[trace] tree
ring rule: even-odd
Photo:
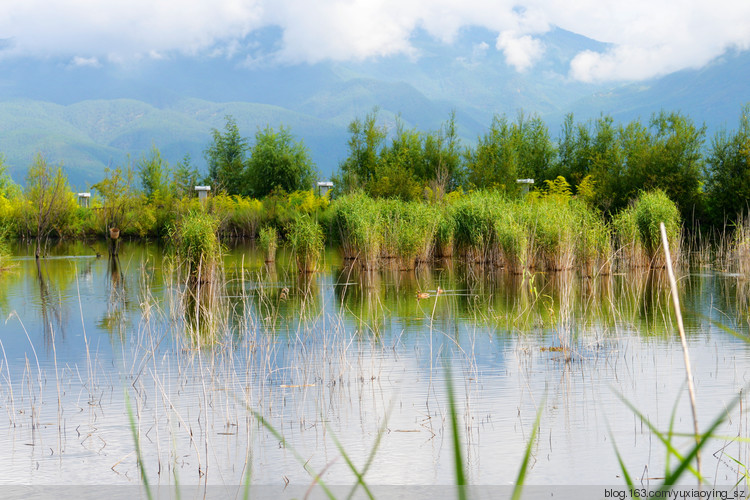
[[[14,198],[21,194],[21,189],[19,185],[14,182],[8,172],[8,168],[5,162],[4,156],[0,153],[0,196],[1,196],[7,199]]]
[[[726,219],[733,221],[738,216],[748,213],[750,196],[750,103],[743,108],[740,118],[739,128],[732,134],[723,129],[715,134],[706,161],[706,188],[708,210],[712,220],[716,224],[722,224]]]
[[[245,182],[247,176],[246,166],[248,147],[246,139],[242,138],[235,120],[230,116],[225,116],[226,122],[223,133],[216,129],[212,129],[213,142],[205,152],[205,156],[208,164],[209,174],[209,180],[216,190],[225,192],[231,195],[239,194],[248,195]]]
[[[690,118],[675,112],[669,113],[663,111],[651,117],[650,126],[652,132],[648,165],[638,176],[638,184],[645,190],[663,189],[666,194],[679,208],[685,220],[689,220],[695,215],[700,215],[703,209],[703,202],[701,194],[702,184],[703,158],[702,152],[706,129],[705,125],[697,127]]]
[[[430,173],[430,167],[427,163],[423,151],[423,136],[415,129],[406,129],[403,122],[399,119],[396,126],[396,132],[389,146],[382,149],[380,156],[380,160],[376,165],[374,173],[366,186],[366,191],[374,197],[397,198],[407,201],[420,197],[422,184]]]
[[[460,139],[457,132],[455,117],[455,111],[452,111],[449,118],[438,131],[425,135],[423,146],[423,152],[426,164],[429,170],[426,176],[430,189],[438,200],[445,193],[456,189],[462,182],[464,174],[462,170]]]
[[[375,179],[382,152],[383,144],[387,135],[387,129],[383,126],[377,126],[377,107],[367,115],[364,120],[356,119],[349,123],[348,129],[350,136],[348,141],[349,155],[340,166],[341,175],[336,184],[341,184],[340,191],[349,192],[359,188],[362,188]]]
[[[156,146],[152,146],[150,153],[144,156],[138,161],[137,166],[138,173],[143,191],[149,202],[153,202],[163,200],[169,193],[169,178],[170,170],[168,162],[162,158],[160,152]]]
[[[100,214],[100,220],[103,225],[105,233],[110,236],[110,245],[109,249],[110,255],[117,255],[119,246],[119,233],[125,229],[129,223],[132,216],[132,210],[138,202],[134,187],[134,175],[132,167],[129,163],[126,167],[119,166],[114,169],[105,168],[105,178],[91,187],[100,193],[103,198],[103,205]]]
[[[191,158],[190,154],[186,154],[176,165],[172,173],[172,178],[171,189],[173,194],[178,198],[182,198],[188,196],[194,192],[195,187],[198,183],[199,176],[198,169],[191,164]]]
[[[508,122],[506,116],[497,116],[493,117],[490,128],[484,135],[478,138],[476,148],[466,150],[465,157],[467,181],[473,186],[481,188],[501,187],[515,193],[519,169],[519,153],[513,142],[513,128]]]
[[[538,116],[527,117],[523,112],[519,112],[518,118],[511,128],[513,145],[518,154],[518,176],[525,178],[533,178],[538,183],[550,179],[551,171],[556,153],[547,128],[543,120]]]
[[[251,154],[247,164],[247,179],[246,184],[249,188],[249,194],[258,198],[265,197],[273,191],[279,189],[288,192],[312,189],[317,176],[317,172],[309,152],[302,142],[295,141],[289,129],[282,126],[277,132],[273,127],[268,126],[257,132],[255,138],[255,142],[251,149]]]
[[[30,206],[29,216],[31,220],[29,226],[34,233],[36,245],[35,256],[38,260],[42,250],[42,241],[48,239],[55,227],[65,215],[72,195],[69,188],[67,179],[63,172],[61,164],[55,167],[50,166],[41,154],[37,154],[27,173],[25,194]]]

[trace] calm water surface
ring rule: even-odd
[[[356,482],[337,443],[360,469],[376,450],[365,479],[372,485],[451,484],[455,482],[445,374],[452,373],[461,426],[462,450],[471,484],[508,485],[515,480],[539,408],[542,422],[533,445],[527,484],[623,484],[615,444],[634,479],[653,484],[664,476],[666,449],[644,422],[647,417],[659,430],[687,434],[693,430],[681,348],[663,273],[633,272],[591,280],[571,274],[520,276],[447,262],[413,272],[386,271],[363,273],[328,251],[322,271],[300,277],[283,253],[275,264],[265,265],[251,247],[233,248],[226,257],[222,288],[215,295],[211,313],[197,330],[186,325],[186,309],[193,307],[161,246],[126,243],[118,262],[96,257],[88,244],[56,248],[38,266],[31,253],[19,246],[11,269],[0,275],[1,342],[0,375],[0,484],[139,484],[134,432],[138,437],[146,473],[153,484],[240,484],[249,476],[254,484],[308,485],[313,471],[332,485]],[[741,278],[703,270],[682,270],[680,288],[695,379],[699,425],[705,429],[743,391],[719,433],[703,450],[704,474],[714,484],[733,484],[743,477],[749,449],[739,438],[748,438],[747,397],[750,344],[747,340],[748,286]],[[687,453],[691,439],[676,437],[680,451]],[[260,425],[257,415],[267,420],[277,434]],[[625,404],[627,400],[642,414],[643,419]],[[418,301],[417,292],[430,293]]]

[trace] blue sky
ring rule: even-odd
[[[177,54],[200,57],[225,57],[242,63],[249,54],[263,54],[265,64],[291,64],[357,60],[400,54],[420,57],[409,40],[418,29],[449,45],[464,26],[480,26],[497,34],[494,44],[486,49],[502,51],[508,64],[524,72],[545,57],[545,47],[539,36],[556,26],[612,45],[605,53],[581,52],[571,61],[569,76],[581,81],[639,80],[687,68],[698,68],[727,51],[750,49],[750,0],[523,0],[519,1],[445,0],[18,0],[3,0],[0,4],[0,58],[29,58],[62,60],[71,66],[99,67],[114,64],[131,64],[140,60],[168,58]],[[283,34],[279,46],[255,48],[252,33],[267,26],[279,27]]]

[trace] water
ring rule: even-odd
[[[255,485],[308,486],[317,473],[330,485],[356,483],[344,453],[373,485],[455,484],[446,377],[450,366],[459,414],[462,451],[469,481],[482,486],[514,483],[540,407],[541,421],[532,449],[527,485],[624,484],[615,445],[633,478],[654,485],[664,476],[667,453],[645,419],[659,430],[690,434],[692,425],[682,353],[663,273],[634,272],[593,280],[565,274],[522,277],[446,262],[410,273],[389,270],[365,274],[330,251],[320,272],[300,277],[282,252],[276,264],[266,265],[250,247],[232,248],[224,261],[227,287],[215,296],[214,326],[186,332],[184,284],[174,278],[173,263],[160,246],[126,243],[118,263],[95,257],[87,245],[59,247],[38,266],[32,254],[17,247],[12,269],[0,276],[2,358],[0,365],[0,449],[3,484],[140,484],[134,435],[138,436],[145,471],[152,484],[237,485],[250,478]],[[703,269],[682,273],[680,288],[695,379],[699,427],[706,429],[747,386],[750,349],[747,339],[747,284],[739,278]],[[748,448],[738,437],[748,437],[745,391],[717,434],[703,449],[703,473],[711,484],[733,484],[744,477]],[[687,453],[693,440],[680,434],[672,439],[681,453]]]

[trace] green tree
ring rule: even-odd
[[[177,198],[181,198],[189,196],[193,193],[196,185],[198,185],[199,177],[198,169],[191,164],[191,158],[190,154],[186,154],[182,160],[178,161],[172,173],[172,177],[171,188],[172,192]]]
[[[553,178],[551,172],[556,156],[556,152],[547,127],[543,120],[538,116],[527,117],[524,113],[520,112],[517,119],[512,128],[512,136],[513,146],[516,150],[518,155],[518,176],[525,178],[533,178],[538,183]]]
[[[663,111],[651,117],[650,126],[652,130],[649,159],[645,169],[638,173],[637,179],[641,189],[649,191],[661,188],[666,194],[679,208],[684,220],[690,220],[695,216],[699,216],[703,210],[703,199],[701,193],[703,180],[702,175],[704,162],[702,153],[706,129],[705,125],[698,127],[689,117],[675,112],[669,113]]]
[[[295,141],[289,128],[280,127],[278,131],[268,125],[266,128],[257,132],[255,138],[255,142],[251,149],[251,154],[247,164],[247,179],[246,184],[249,188],[249,194],[255,197],[261,198],[278,189],[288,192],[311,189],[317,177],[317,171],[308,150],[301,141]]]
[[[143,191],[149,202],[163,201],[169,194],[169,186],[170,168],[168,162],[162,158],[160,151],[153,145],[151,151],[137,162],[137,169]]]
[[[349,155],[339,166],[340,174],[334,181],[337,191],[346,193],[364,187],[376,178],[378,166],[380,162],[383,144],[387,136],[387,128],[377,125],[377,116],[378,112],[377,107],[362,120],[358,118],[349,123],[348,130],[350,137],[348,141]]]
[[[611,213],[624,206],[632,194],[622,192],[626,188],[622,185],[623,173],[625,166],[625,154],[622,147],[621,137],[612,117],[604,115],[595,121],[591,138],[590,146],[588,150],[588,157],[589,171],[592,176],[596,186],[595,204],[606,213]],[[633,131],[641,129],[637,126]]]
[[[457,131],[455,111],[452,111],[448,119],[438,131],[426,135],[423,144],[423,153],[428,171],[425,176],[428,181],[428,185],[434,196],[440,198],[445,193],[455,190],[463,182],[464,174],[462,167],[461,144]]]
[[[480,188],[499,187],[515,193],[519,170],[519,153],[513,142],[513,127],[508,122],[506,117],[496,115],[493,119],[489,130],[482,136],[478,138],[476,147],[465,151],[466,178],[470,185]]]
[[[91,187],[98,191],[103,198],[102,209],[99,213],[100,222],[104,228],[105,234],[111,235],[111,230],[116,230],[118,233],[125,230],[131,221],[133,210],[139,201],[134,185],[134,173],[132,167],[129,163],[126,167],[119,166],[114,169],[105,168],[105,178]],[[115,237],[110,243],[110,255],[118,255],[119,240]]]
[[[5,157],[0,153],[0,196],[10,199],[15,198],[22,193],[20,186],[13,181],[8,171],[8,167],[5,161]]]
[[[225,116],[226,122],[223,133],[216,129],[212,129],[212,136],[213,142],[204,152],[208,165],[208,171],[209,181],[216,190],[226,192],[231,195],[237,194],[248,195],[246,183],[247,178],[246,167],[248,147],[247,141],[240,135],[238,127],[233,117]]]
[[[748,204],[750,197],[750,103],[742,108],[738,129],[732,133],[722,130],[716,133],[707,156],[706,167],[706,188],[708,210],[712,221],[719,226],[727,220],[734,221],[738,215],[747,214],[749,209]]]
[[[430,175],[430,168],[425,159],[423,152],[423,136],[415,129],[407,129],[402,120],[397,119],[396,132],[389,146],[382,149],[380,161],[376,165],[374,174],[370,179],[365,187],[369,194],[376,197],[397,198],[407,201],[420,198],[422,182]]]
[[[35,240],[35,256],[38,260],[42,252],[42,241],[46,241],[54,230],[55,226],[59,226],[66,214],[72,194],[69,188],[68,182],[61,165],[54,167],[50,166],[41,154],[37,154],[27,173],[25,193],[26,198],[30,205],[27,215],[30,219],[26,225],[33,233]]]

